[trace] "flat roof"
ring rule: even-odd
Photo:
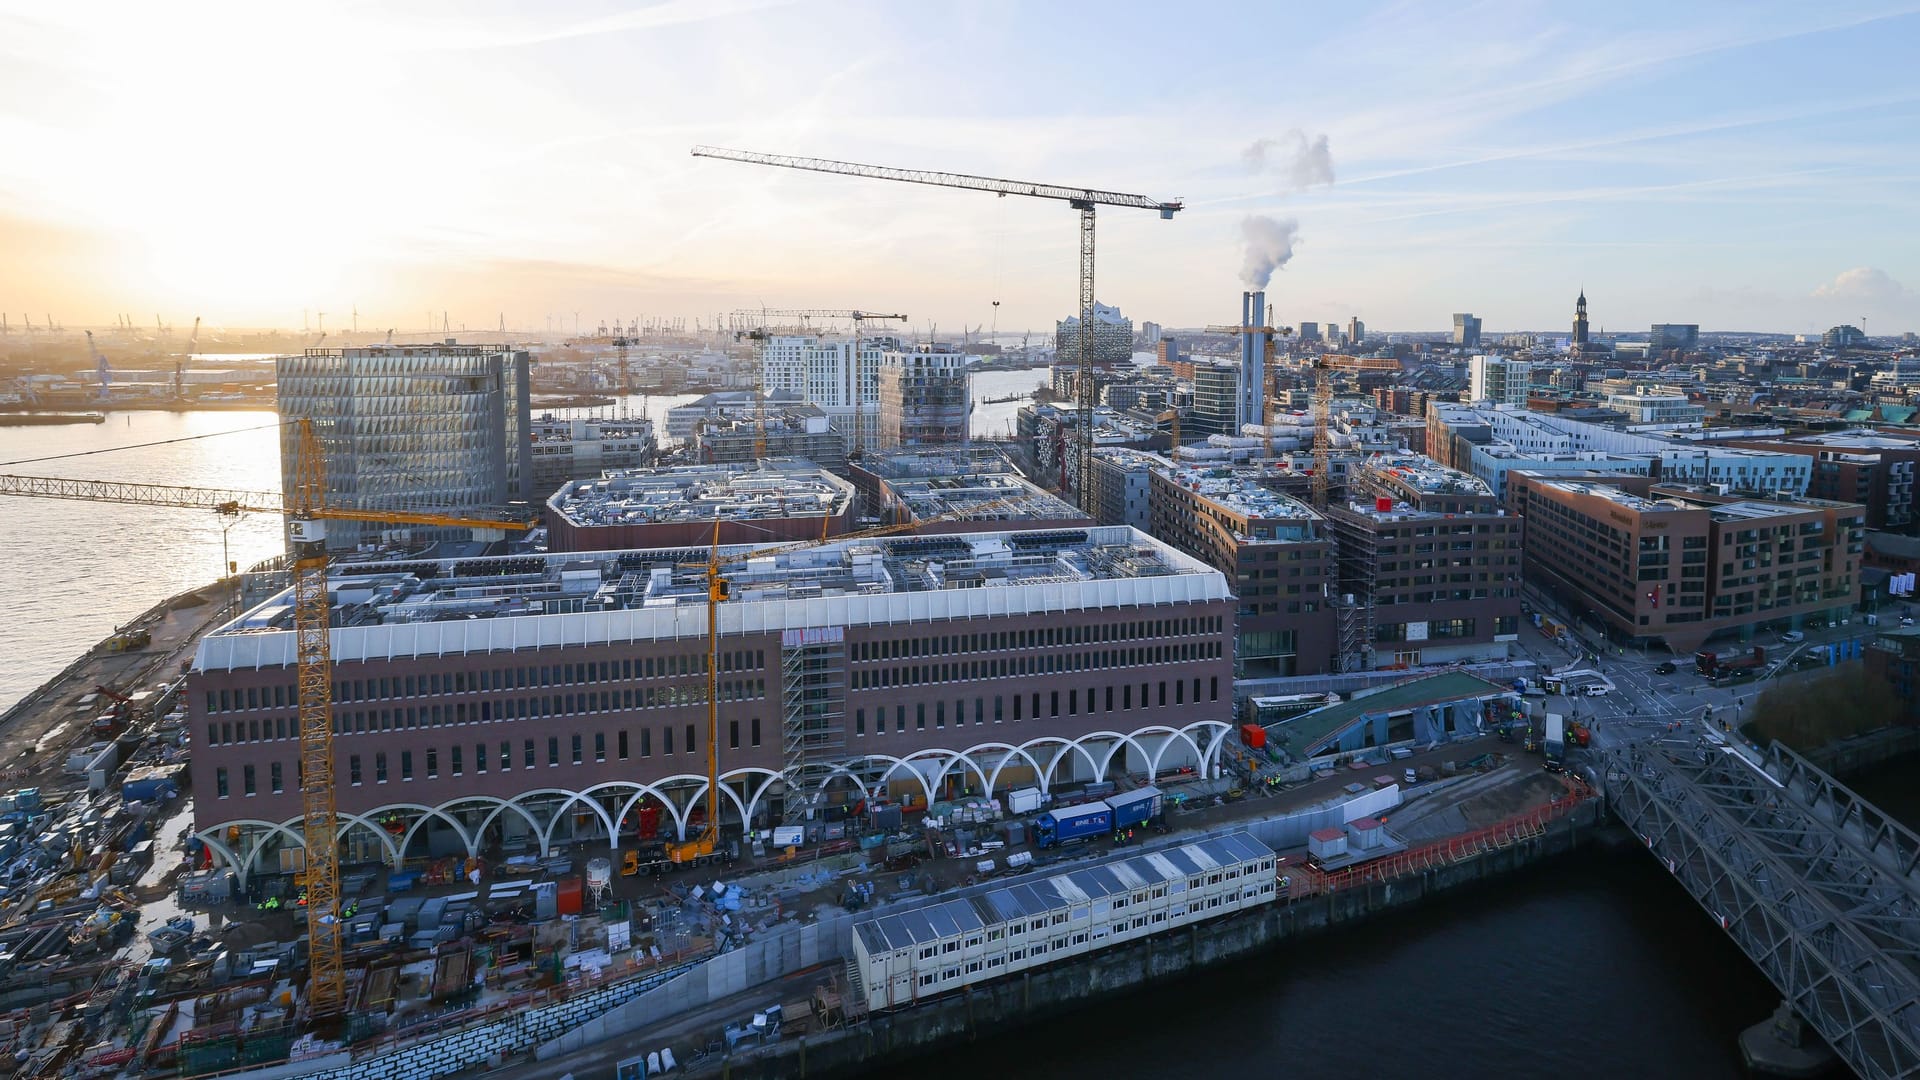
[[[1244,472],[1231,466],[1174,464],[1160,470],[1177,485],[1232,511],[1254,519],[1302,520],[1322,521],[1322,516],[1313,507],[1299,499],[1263,486],[1254,472]]]
[[[1680,504],[1649,499],[1629,493],[1615,486],[1586,481],[1568,480],[1545,480],[1537,482],[1534,486],[1561,490],[1570,493],[1602,498],[1628,509],[1643,512],[1684,509]]]
[[[1287,742],[1291,751],[1298,755],[1311,754],[1330,738],[1346,730],[1365,716],[1385,712],[1394,712],[1471,698],[1483,698],[1509,692],[1507,688],[1465,672],[1449,671],[1399,684],[1380,691],[1267,725],[1267,729]]]
[[[727,545],[718,551],[732,597],[717,608],[720,633],[739,634],[877,626],[1224,600],[1231,594],[1221,572],[1129,526],[1092,526],[1041,530],[1003,530],[931,536],[844,537],[812,545]],[[336,563],[328,573],[334,610],[333,657],[339,661],[704,637],[707,632],[705,566],[708,548],[694,546],[617,551]],[[203,669],[276,666],[293,662],[289,592],[284,591],[201,639],[196,664]]]
[[[853,485],[810,463],[770,460],[755,464],[719,464],[676,467],[610,470],[602,478],[569,482],[548,499],[548,510],[578,527],[776,519],[845,515],[854,497]]]

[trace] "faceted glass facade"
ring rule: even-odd
[[[277,360],[279,411],[284,419],[312,418],[325,454],[328,504],[346,507],[468,513],[529,499],[531,454],[527,353],[487,347],[427,346],[386,348],[316,349]],[[328,528],[329,548],[347,549],[380,535],[379,525],[333,521]],[[292,491],[296,427],[282,429],[283,490]]]

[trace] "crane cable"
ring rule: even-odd
[[[103,448],[99,449],[0,462],[0,467],[12,466],[83,457],[113,452],[142,449],[228,435],[281,428],[297,421],[284,421],[247,428],[173,438],[151,442]]]

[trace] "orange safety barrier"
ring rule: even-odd
[[[1593,796],[1592,790],[1578,780],[1561,776],[1568,793],[1545,805],[1476,831],[1331,872],[1324,872],[1310,866],[1284,864],[1278,868],[1281,876],[1289,878],[1287,895],[1292,898],[1327,893],[1376,883],[1389,882],[1439,866],[1450,864],[1542,834],[1548,824],[1562,817]]]

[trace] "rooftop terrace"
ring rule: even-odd
[[[855,492],[850,484],[810,464],[788,461],[769,461],[758,467],[746,465],[709,465],[611,471],[601,479],[570,482],[548,499],[549,509],[576,525],[591,526],[727,521],[841,515],[847,511]]]

